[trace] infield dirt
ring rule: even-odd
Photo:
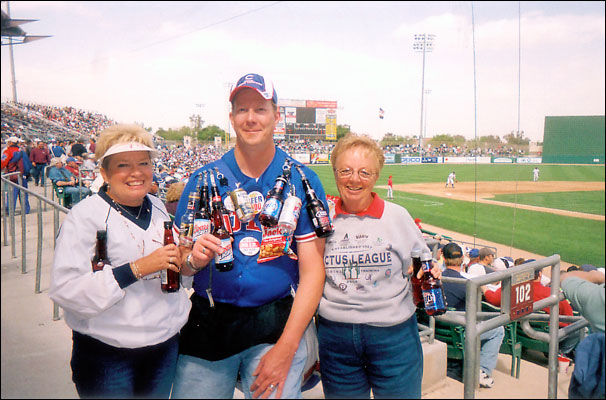
[[[605,216],[564,210],[490,200],[494,195],[501,194],[527,193],[550,192],[593,191],[605,190],[605,182],[592,182],[548,181],[539,182],[519,181],[482,181],[478,182],[462,182],[456,183],[454,188],[450,187],[446,188],[444,183],[399,184],[394,186],[394,190],[435,196],[458,200],[491,204],[550,213],[588,219],[605,221]]]

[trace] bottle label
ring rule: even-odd
[[[262,214],[264,214],[268,216],[278,218],[280,213],[281,204],[277,199],[273,198],[268,198],[270,199],[267,199],[263,208]]]
[[[221,243],[220,245],[224,251],[222,254],[218,254],[218,252],[215,256],[215,263],[218,264],[222,264],[227,263],[233,261],[233,251],[231,241],[232,240],[228,237],[229,238],[221,239]]]
[[[199,237],[206,233],[210,233],[211,231],[211,223],[209,219],[197,219],[194,221],[193,238],[193,242],[195,243]]]
[[[423,290],[423,297],[426,310],[440,310],[446,308],[443,298],[441,289],[437,289],[433,288],[435,289]]]
[[[167,285],[168,283],[168,274],[166,269],[164,269],[160,271],[161,284],[163,285]]]

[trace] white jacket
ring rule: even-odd
[[[112,272],[112,268],[134,261],[163,246],[163,222],[169,219],[164,204],[154,196],[147,196],[151,203],[151,221],[148,229],[144,230],[120,214],[97,194],[83,200],[74,206],[66,217],[58,233],[51,275],[50,298],[65,310],[65,320],[69,327],[80,333],[88,335],[114,347],[135,348],[162,343],[176,334],[187,321],[191,303],[184,288],[174,293],[162,293],[160,279],[148,279],[159,276],[153,273],[121,290]],[[107,251],[110,262],[102,271],[93,273],[91,263],[96,243],[96,230],[107,229]]]

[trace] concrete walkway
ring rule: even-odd
[[[70,359],[71,355],[71,331],[65,323],[61,309],[59,314],[60,320],[53,321],[53,303],[48,297],[48,292],[53,252],[53,216],[50,210],[44,213],[44,238],[40,287],[41,293],[35,294],[36,241],[37,231],[36,200],[30,199],[32,210],[26,217],[27,268],[25,274],[21,274],[21,216],[16,216],[16,257],[12,259],[9,229],[8,246],[4,245],[4,227],[2,227],[1,274],[1,398],[79,398],[71,379]],[[510,356],[501,354],[495,374],[495,386],[491,389],[479,389],[476,393],[476,398],[546,398],[548,377],[545,360],[535,363],[522,360],[520,380],[509,376]],[[423,398],[463,398],[463,384],[445,376],[445,363],[431,360],[426,349],[425,375],[430,376],[443,376],[443,378],[429,384],[423,391]],[[558,398],[567,398],[567,390],[571,372],[558,374]],[[322,386],[318,384],[315,388],[304,393],[304,398],[323,398]],[[243,398],[242,393],[238,391],[233,398]],[[34,187],[34,191],[42,193],[42,188]]]

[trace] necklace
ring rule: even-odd
[[[141,212],[143,208],[143,203],[139,206],[139,210],[136,216],[120,204],[111,199],[112,203],[119,208],[116,208],[117,211],[122,215],[122,210],[129,214],[130,215],[134,218],[138,220],[141,214]]]

